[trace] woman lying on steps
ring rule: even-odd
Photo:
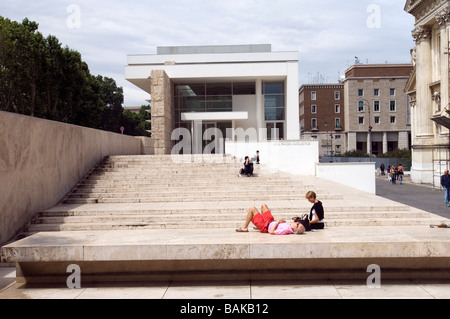
[[[272,235],[279,235],[302,234],[305,232],[305,228],[298,222],[288,223],[284,220],[275,221],[267,205],[263,204],[261,208],[262,214],[254,207],[250,208],[249,212],[247,213],[247,217],[243,227],[236,229],[236,232],[249,232],[248,228],[251,221],[262,233],[268,233]]]

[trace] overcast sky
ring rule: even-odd
[[[145,0],[124,1],[114,0],[34,0],[0,0],[0,15],[20,22],[26,17],[39,23],[39,31],[46,36],[50,34],[58,37],[62,44],[80,52],[90,68],[92,74],[113,77],[125,90],[125,106],[138,106],[146,103],[148,95],[124,79],[124,68],[129,54],[154,54],[158,46],[257,44],[272,44],[272,51],[299,51],[300,84],[316,82],[320,78],[328,83],[337,82],[339,73],[343,74],[348,67],[354,64],[356,56],[363,63],[410,63],[410,49],[415,45],[410,33],[414,26],[414,18],[402,10],[407,0],[213,0],[209,1]]]

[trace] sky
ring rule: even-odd
[[[174,0],[136,0],[130,1],[106,0],[0,0],[0,16],[21,22],[25,17],[40,24],[38,29],[44,36],[55,35],[63,45],[80,52],[84,61],[88,64],[92,74],[114,78],[119,86],[124,88],[125,101],[124,106],[139,106],[147,103],[148,94],[128,82],[124,77],[128,54],[155,54],[157,46],[227,45],[240,44],[272,44],[272,51],[299,51],[299,85],[311,83],[336,83],[345,70],[355,63],[355,56],[362,63],[407,63],[411,62],[410,49],[415,46],[410,32],[414,27],[414,18],[403,10],[406,0],[216,0],[207,1],[193,0],[188,1]]]

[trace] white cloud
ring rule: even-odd
[[[25,17],[38,22],[42,33],[56,35],[63,44],[80,52],[94,74],[113,74],[118,84],[124,87],[126,104],[141,105],[149,97],[124,79],[124,68],[127,54],[155,54],[157,46],[174,45],[201,45],[270,43],[275,51],[298,51],[300,62],[300,79],[302,84],[318,72],[325,75],[332,82],[337,80],[338,71],[342,72],[354,62],[354,57],[358,56],[362,62],[376,63],[393,62],[409,62],[409,49],[414,45],[409,31],[413,29],[414,18],[402,10],[406,1],[371,0],[351,0],[347,1],[325,0],[218,0],[210,1],[192,0],[188,2],[179,0],[152,1],[138,0],[132,2],[97,0],[38,0],[33,2],[22,0],[2,0],[0,4],[0,15],[20,21]],[[70,29],[65,22],[70,14],[66,10],[71,3],[81,8],[81,25],[79,29]],[[366,24],[371,13],[366,10],[371,4],[380,8],[380,28],[371,28]]]

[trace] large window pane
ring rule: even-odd
[[[180,98],[180,110],[183,112],[204,112],[205,110],[205,100],[204,96],[200,96],[202,97],[184,97]]]
[[[263,98],[265,98],[265,107],[284,107],[284,95],[267,95]]]
[[[255,95],[256,93],[256,86],[254,82],[250,82],[248,83],[234,83],[233,86],[233,94],[236,95]]]
[[[283,108],[265,108],[265,120],[268,121],[284,121],[285,119],[285,109]]]
[[[206,99],[206,111],[209,112],[231,112],[232,110],[232,97],[230,96],[208,96]]]
[[[197,83],[199,84],[194,84],[176,85],[175,90],[175,96],[204,96],[205,94],[205,84],[203,83]]]
[[[230,83],[207,83],[206,86],[206,95],[209,96],[232,95],[232,84]]]
[[[264,95],[271,94],[284,94],[284,82],[264,82],[263,87],[263,93]]]

